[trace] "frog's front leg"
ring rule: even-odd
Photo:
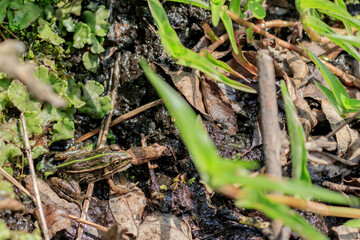
[[[48,180],[49,184],[53,186],[52,189],[61,197],[69,201],[74,202],[81,205],[82,200],[84,200],[85,196],[82,192],[79,183],[73,180],[67,180],[56,177],[52,177]]]

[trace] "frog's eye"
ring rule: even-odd
[[[122,162],[120,158],[116,157],[113,157],[111,160],[112,165],[115,167],[120,166]]]

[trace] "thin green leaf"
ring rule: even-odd
[[[346,6],[343,0],[335,0],[334,3],[345,10],[346,12],[347,10]],[[345,28],[346,28],[349,35],[352,35],[351,25],[346,23],[344,23]]]
[[[256,90],[248,86],[234,80],[228,78],[217,70],[215,67],[209,60],[190,50],[185,48],[185,53],[180,56],[176,62],[178,64],[189,67],[197,69],[206,74],[215,80],[223,83],[230,86],[230,87],[243,91],[251,93],[256,93]]]
[[[349,96],[346,90],[336,76],[322,63],[318,57],[317,57],[310,51],[305,47],[300,44],[306,51],[319,70],[331,89],[334,94],[335,97],[338,105],[343,109],[344,109],[343,99],[349,99]]]
[[[233,75],[243,79],[246,81],[248,81],[244,76],[237,72],[229,66],[229,65],[222,61],[216,59],[211,55],[209,51],[205,50],[202,50],[201,53],[205,55],[203,56],[206,58],[216,66],[229,73],[233,74]]]
[[[227,6],[224,6],[221,8],[220,17],[225,27],[227,34],[228,32],[229,39],[231,43],[233,49],[236,54],[240,53],[239,52],[235,38],[234,31],[231,18],[229,16],[227,13]]]
[[[206,74],[215,80],[222,82],[236,89],[252,93],[255,93],[256,91],[250,87],[228,78],[217,70],[213,64],[207,59],[192,51],[184,47],[181,43],[175,31],[171,27],[164,10],[158,0],[148,0],[149,7],[155,21],[159,29],[159,32],[163,46],[167,54],[175,60],[177,64],[197,69]]]
[[[331,28],[318,18],[311,16],[307,16],[306,18],[302,20],[302,23],[308,26],[309,26],[319,33],[327,37],[331,40],[337,44],[349,53],[355,58],[360,61],[360,55],[356,49],[350,44],[340,39],[340,40],[336,38],[332,38],[333,35],[338,35]]]
[[[344,110],[342,106],[338,104],[338,103],[334,94],[331,90],[316,81],[314,81],[315,85],[317,86],[327,99],[334,108],[339,115],[345,118],[343,110],[344,112]]]
[[[327,37],[333,41],[336,42],[338,42],[334,40],[337,40],[342,41],[357,47],[360,47],[360,37],[358,36],[348,35],[332,34],[328,34]]]
[[[360,228],[360,219],[354,219],[350,220],[344,223],[345,226],[350,227],[356,228]]]
[[[212,23],[214,27],[217,27],[218,24],[220,19],[220,16],[222,9],[223,4],[224,6],[225,0],[210,0],[211,12]]]
[[[285,82],[281,80],[281,89],[284,102],[288,128],[290,139],[291,146],[292,164],[292,175],[294,179],[301,180],[306,182],[311,183],[311,178],[308,172],[307,167],[307,151],[305,145],[306,140],[304,131],[302,126],[298,118],[297,114],[296,109],[288,93]]]

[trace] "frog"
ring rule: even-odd
[[[48,154],[52,159],[54,161],[62,161],[61,163],[55,166],[57,176],[53,176],[48,179],[50,185],[58,195],[72,202],[78,202],[83,200],[85,196],[81,190],[80,184],[95,182],[105,179],[110,180],[115,173],[121,172],[126,170],[133,165],[139,165],[149,161],[157,159],[164,155],[164,151],[168,148],[156,143],[146,147],[137,147],[127,150],[123,150],[117,145],[111,145],[107,147],[85,152],[54,153]],[[127,192],[125,191],[120,193],[123,194]],[[116,191],[120,191],[118,187]]]

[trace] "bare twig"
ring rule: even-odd
[[[263,141],[265,162],[267,171],[267,173],[276,177],[281,177],[282,173],[281,172],[280,149],[281,148],[280,129],[278,119],[278,111],[276,93],[275,75],[273,63],[273,59],[268,55],[264,52],[260,51],[257,57],[259,80],[258,79],[259,85],[260,111],[261,129]]]
[[[162,103],[162,100],[160,99],[154,101],[144,105],[121,116],[117,118],[111,122],[110,127],[114,126],[118,124],[123,121],[135,116],[140,113],[148,109],[158,105]],[[81,142],[93,136],[98,133],[99,133],[100,129],[101,128],[97,128],[89,132],[78,138],[75,142]]]
[[[281,144],[280,129],[278,119],[278,112],[276,92],[275,75],[273,60],[271,57],[262,51],[259,51],[257,58],[259,90],[260,106],[260,115],[261,129],[263,141],[266,170],[268,174],[280,179],[282,175],[280,154]],[[289,231],[284,231],[281,221],[273,220],[271,223],[272,234],[274,235],[275,239],[279,239],[280,236],[285,235]]]
[[[36,203],[38,207],[40,219],[40,223],[44,237],[45,240],[49,240],[50,239],[46,222],[43,209],[39,191],[37,183],[37,179],[34,166],[33,160],[31,154],[31,150],[28,138],[26,123],[24,113],[20,113],[22,114],[20,115],[23,131],[23,138],[25,143],[26,151],[27,156],[32,179],[34,184],[34,189],[35,193]]]

